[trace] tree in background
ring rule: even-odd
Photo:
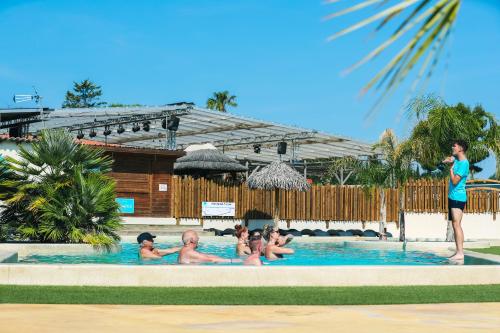
[[[330,161],[330,164],[324,175],[321,178],[321,183],[342,185],[357,184],[356,173],[360,166],[361,162],[359,159],[353,156],[344,156],[346,157],[336,158]]]
[[[471,174],[480,169],[475,165],[490,156],[490,152],[495,155],[497,175],[500,164],[500,134],[495,116],[487,112],[479,105],[472,108],[460,103],[454,106],[449,106],[441,100],[431,96],[425,96],[411,101],[408,111],[417,118],[417,122],[411,134],[410,141],[416,161],[420,164],[427,174],[447,176],[447,169],[445,173],[441,162],[443,158],[451,154],[451,146],[454,140],[461,139],[466,141],[470,145],[467,154],[471,167]]]
[[[227,91],[224,91],[220,92],[215,92],[213,93],[213,97],[208,99],[206,105],[207,108],[213,110],[217,110],[221,112],[227,112],[226,106],[237,107],[238,105],[236,102],[236,96],[232,95]]]
[[[33,143],[31,151],[21,146],[18,159],[7,158],[10,169],[16,173],[17,179],[11,183],[15,188],[14,192],[5,199],[5,209],[0,217],[0,224],[11,231],[11,237],[15,239],[49,242],[87,243],[95,245],[109,246],[119,239],[115,231],[119,226],[118,206],[115,200],[115,182],[104,174],[111,171],[112,160],[100,150],[77,144],[68,132],[60,130],[47,130],[42,132],[40,140]]]
[[[412,168],[412,158],[411,147],[407,141],[399,142],[395,134],[391,129],[387,129],[382,134],[379,140],[373,147],[374,152],[379,154],[378,158],[370,158],[366,162],[362,163],[357,171],[357,179],[366,190],[375,189],[379,190],[381,206],[380,211],[380,223],[379,232],[383,234],[386,224],[386,210],[387,204],[385,194],[385,189],[389,188],[402,190],[403,187],[398,185],[405,183],[410,177],[416,175]],[[404,203],[403,197],[400,192],[399,213],[400,241],[405,241],[405,236]]]
[[[67,91],[62,107],[65,108],[88,108],[101,106],[107,104],[104,102],[99,102],[99,100],[102,95],[102,91],[101,86],[98,86],[90,80],[86,79],[80,83],[76,82],[73,83],[73,91]]]
[[[375,11],[372,15],[336,33],[327,39],[331,41],[376,22],[375,33],[391,25],[396,28],[384,41],[346,71],[350,72],[378,56],[393,45],[402,45],[398,52],[389,61],[362,89],[363,93],[375,87],[386,86],[372,112],[391,94],[418,64],[422,60],[417,76],[411,88],[410,93],[414,93],[422,78],[429,78],[433,73],[442,53],[445,44],[451,32],[461,4],[462,0],[400,0],[396,1],[362,0],[362,1],[328,15],[325,19],[332,19],[374,6]],[[408,35],[414,27],[418,27],[412,35]],[[326,3],[335,3],[339,0],[331,0]]]

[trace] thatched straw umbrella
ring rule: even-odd
[[[189,152],[184,156],[178,159],[174,165],[174,171],[179,174],[201,174],[233,172],[242,172],[247,171],[247,167],[240,164],[237,160],[233,159],[214,149],[202,149]]]
[[[291,190],[306,191],[310,189],[310,185],[305,178],[305,177],[289,166],[282,162],[275,161],[257,172],[252,173],[248,178],[247,183],[250,188],[268,190],[275,190],[275,200],[274,221],[275,227],[277,227],[280,219],[279,212],[279,206],[280,202],[279,191],[280,189],[287,190]]]

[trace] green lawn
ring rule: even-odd
[[[500,246],[494,246],[492,247],[486,248],[472,249],[468,249],[468,250],[481,253],[489,254],[500,255]]]
[[[127,287],[18,286],[6,285],[0,285],[0,303],[64,304],[176,304],[193,305],[302,305],[391,304],[444,303],[473,302],[500,302],[500,285],[437,286],[372,287],[277,287],[177,288]]]

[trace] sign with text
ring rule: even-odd
[[[168,190],[168,184],[159,184],[159,192],[167,192]]]
[[[119,212],[122,213],[129,214],[133,214],[135,210],[135,203],[133,198],[117,198],[114,200],[118,203],[119,207]]]
[[[230,216],[234,217],[235,215],[235,203],[233,202],[202,202],[202,216]]]

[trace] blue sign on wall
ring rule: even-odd
[[[135,213],[134,212],[134,199],[132,198],[116,198],[115,200],[119,205],[119,209],[120,213],[131,214]]]

